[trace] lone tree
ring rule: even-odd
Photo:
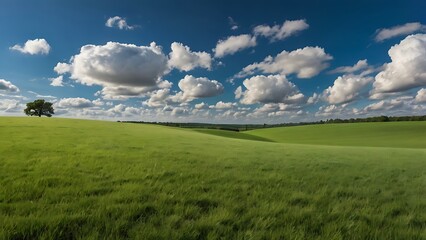
[[[43,99],[39,99],[32,102],[30,102],[25,105],[27,106],[26,109],[24,111],[26,115],[32,116],[36,116],[40,117],[43,115],[50,117],[54,114],[54,110],[52,106],[52,103],[48,102],[47,102]]]

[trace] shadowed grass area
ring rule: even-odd
[[[244,132],[239,132],[226,130],[206,129],[190,129],[193,131],[222,137],[232,138],[248,140],[260,141],[273,142],[272,140],[265,138],[249,134],[245,134]]]
[[[426,121],[421,122],[394,122],[362,123],[330,124],[309,125],[305,126],[284,127],[260,129],[243,132],[246,134],[269,139],[275,142],[305,144],[347,146],[389,147],[404,148],[426,148]]]
[[[346,147],[288,144],[225,138],[188,130],[141,124],[123,124],[111,122],[40,118],[0,118],[0,239],[232,239],[426,239],[426,149]]]

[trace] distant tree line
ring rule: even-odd
[[[426,115],[422,116],[389,116],[391,117],[386,116],[382,116],[363,118],[359,118],[353,119],[355,118],[345,119],[330,119],[325,122],[326,123],[347,123],[368,122],[388,122],[409,121],[426,121]]]
[[[137,123],[152,124],[175,127],[188,128],[198,128],[213,129],[233,131],[243,131],[264,128],[280,127],[299,126],[304,125],[325,124],[348,123],[378,122],[387,122],[410,121],[426,121],[426,115],[422,116],[381,116],[362,118],[357,118],[343,119],[337,118],[311,122],[286,123],[276,124],[221,124],[199,123],[187,123],[165,122],[155,122],[133,121],[117,121],[124,123]]]

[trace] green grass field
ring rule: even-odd
[[[305,144],[344,146],[355,146],[378,147],[413,148],[426,148],[426,122],[372,122],[368,123],[334,124],[313,125],[289,127],[273,128],[261,129],[244,132],[246,135],[250,135],[265,138],[275,142]]]
[[[0,117],[0,239],[426,239],[426,123],[372,123],[310,126],[255,130],[243,133],[235,133],[182,129],[151,125],[51,118],[22,118]]]

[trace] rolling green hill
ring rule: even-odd
[[[52,118],[22,118],[0,117],[0,239],[238,239],[426,239],[426,157],[424,124],[412,123],[392,123],[394,131],[388,132],[388,126],[382,128],[383,135],[374,139],[361,140],[360,125],[348,125],[348,130],[341,125],[315,126],[258,130],[246,133],[253,135],[240,137],[220,132],[205,132],[151,125]],[[315,127],[328,127],[327,131],[317,130],[318,134],[331,131],[334,135],[321,142],[313,132]],[[332,145],[354,145],[350,146],[333,146],[311,145],[324,143]],[[367,131],[372,131],[386,123],[380,123]],[[303,144],[303,135],[311,136],[305,138],[308,145]],[[267,139],[277,142],[256,141]],[[292,131],[293,138],[285,131]],[[356,141],[346,134],[353,135]],[[359,145],[382,147],[363,147]]]
[[[272,128],[253,130],[244,132],[244,134],[268,139],[275,142],[305,144],[325,145],[346,146],[390,147],[405,148],[426,148],[426,121],[421,122],[389,122],[367,123],[328,124]]]

